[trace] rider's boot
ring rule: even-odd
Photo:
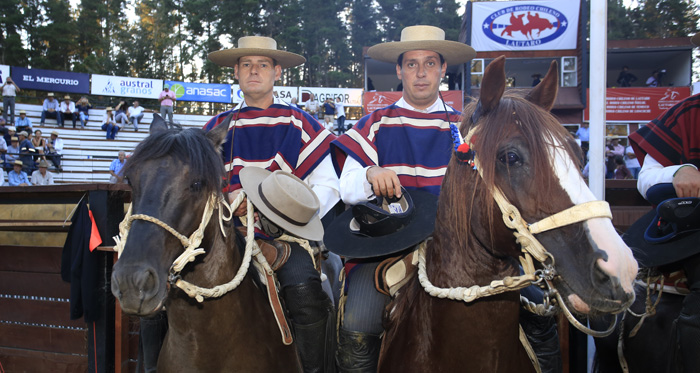
[[[684,299],[680,315],[674,322],[674,331],[677,336],[676,341],[677,345],[680,349],[680,353],[675,360],[680,363],[679,366],[683,369],[672,369],[672,371],[689,372],[697,372],[700,365],[700,255],[696,255],[685,260],[684,267],[691,292]]]
[[[282,292],[288,312],[292,322],[297,350],[305,373],[335,372],[335,364],[333,360],[335,352],[335,313],[333,303],[323,290],[320,281],[311,281],[306,283],[285,287]]]
[[[542,373],[557,373],[562,372],[562,362],[558,332],[555,318],[551,316],[542,316],[536,315],[521,308],[520,317],[520,323],[527,338],[537,357],[540,367]]]
[[[380,336],[368,333],[349,331],[341,328],[338,334],[337,363],[339,373],[376,373],[381,343]]]

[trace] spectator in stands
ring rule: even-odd
[[[14,123],[15,119],[15,103],[16,93],[22,90],[15,84],[9,75],[2,86],[3,104],[3,117],[5,121],[10,123]],[[7,112],[11,110],[11,115]],[[10,118],[8,120],[8,115]]]
[[[298,101],[299,100],[295,97],[294,96],[291,100],[290,104],[291,106],[299,108]]]
[[[140,122],[144,115],[145,108],[139,105],[139,101],[134,101],[132,106],[128,108],[127,116],[132,123],[134,127],[134,131],[137,132],[138,130],[138,126]]]
[[[326,99],[323,104],[324,112],[324,127],[327,129],[332,132],[333,121],[335,112],[335,105],[330,98],[326,98]]]
[[[311,93],[308,101],[306,101],[305,106],[306,111],[310,114],[316,119],[318,120],[319,103],[315,98],[315,94]]]
[[[13,164],[13,170],[8,173],[8,186],[27,186],[31,185],[26,173],[22,171],[23,165],[22,161],[16,159]]]
[[[126,156],[124,151],[119,151],[118,155],[118,159],[113,160],[111,164],[109,169],[110,175],[110,183],[117,184],[124,183],[124,178],[121,171],[124,166],[126,162]]]
[[[614,176],[617,165],[615,161],[615,156],[623,156],[625,151],[625,147],[619,143],[619,138],[613,138],[606,146],[606,178],[611,180]]]
[[[76,128],[76,124],[78,117],[76,110],[75,103],[71,101],[71,97],[68,95],[64,95],[64,101],[60,105],[60,116],[62,116],[61,122],[64,123],[67,119],[71,119],[72,121],[73,128]]]
[[[5,165],[5,157],[7,153],[8,149],[8,147],[4,137],[0,136],[0,171]]]
[[[16,128],[13,126],[10,126],[6,127],[7,131],[4,136],[5,140],[8,145],[11,141],[11,137],[16,136]]]
[[[87,127],[87,123],[89,119],[89,110],[92,109],[92,105],[88,101],[87,97],[83,96],[76,104],[75,106],[81,125],[81,129]]]
[[[26,131],[22,131],[18,133],[20,153],[20,159],[24,165],[24,169],[29,173],[35,169],[34,165],[33,156],[36,152],[32,144]]]
[[[337,118],[337,132],[339,136],[345,132],[345,125],[344,123],[346,118],[344,105],[341,99],[341,97],[337,97],[336,100],[335,106]]]
[[[626,179],[632,179],[632,175],[630,171],[626,168],[625,162],[622,156],[616,155],[615,154],[614,159],[615,165],[614,178],[619,180]]]
[[[8,145],[5,159],[6,159],[5,167],[11,167],[16,160],[19,160],[20,149],[19,144],[19,140],[17,136],[12,136],[11,141],[9,147]]]
[[[533,78],[532,87],[534,87],[538,85],[541,81],[542,74],[538,73],[534,73],[536,74],[532,74],[531,77]]]
[[[55,167],[58,172],[62,172],[62,169],[60,165],[61,161],[61,156],[63,148],[63,141],[59,138],[59,134],[57,131],[53,131],[47,144],[47,158],[53,163]]]
[[[59,105],[58,101],[54,97],[54,93],[48,93],[46,98],[43,103],[41,119],[40,120],[40,125],[43,126],[45,125],[45,118],[53,118],[57,120],[57,125],[61,127],[63,126],[62,118],[59,114]]]
[[[646,86],[649,87],[657,87],[659,86],[660,74],[658,70],[654,70],[651,75],[646,81]]]
[[[618,83],[620,87],[631,87],[631,83],[637,80],[636,76],[629,72],[629,70],[628,66],[623,66],[622,70],[619,74],[618,78],[616,82]]]
[[[20,110],[19,115],[16,119],[14,123],[17,130],[18,131],[26,131],[31,134],[32,128],[32,124],[30,119],[26,115],[26,111],[24,110]]]
[[[175,93],[169,90],[169,86],[165,84],[164,89],[159,95],[160,109],[160,113],[161,117],[165,120],[167,114],[169,118],[168,122],[173,124],[173,112],[174,102],[176,101],[176,97]]]
[[[41,160],[38,166],[39,168],[32,173],[31,178],[31,183],[34,185],[54,185],[54,175],[50,172],[48,172],[48,164],[45,160]]]
[[[105,114],[102,121],[102,129],[106,131],[106,139],[110,140],[114,140],[120,128],[117,124],[115,120],[115,116],[114,116],[112,107],[107,107]]]
[[[37,153],[35,156],[35,160],[38,158],[45,159],[44,155],[46,148],[46,143],[47,145],[46,139],[43,138],[41,130],[38,129],[34,131],[34,136],[31,140],[33,146]]]
[[[125,101],[120,101],[118,105],[114,108],[115,110],[115,121],[118,123],[119,129],[122,129],[126,124],[129,120],[127,114],[127,109],[128,109]]]
[[[5,183],[4,178],[5,180],[4,171],[4,170],[1,166],[0,169],[0,186],[3,186]],[[4,142],[4,139],[3,140]]]
[[[641,166],[631,145],[626,147],[625,152],[625,163],[627,168],[630,172],[632,176],[631,179],[638,179],[638,176],[641,169]]]

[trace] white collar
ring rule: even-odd
[[[289,106],[289,104],[284,101],[273,95],[273,105],[277,104],[280,105]],[[239,103],[234,109],[235,110],[241,110],[247,107],[249,107],[248,106],[244,98],[244,100]]]
[[[446,106],[447,108],[454,110],[450,107],[445,105],[442,100],[438,97],[435,102],[424,110],[414,108],[409,104],[405,100],[403,95],[400,100],[395,103],[398,107],[418,112],[427,113],[431,113],[435,112],[444,111]]]

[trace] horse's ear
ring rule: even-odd
[[[558,90],[558,69],[557,60],[552,60],[549,70],[543,80],[527,94],[525,98],[529,101],[539,106],[547,111],[550,111],[554,104]]]
[[[481,85],[480,95],[479,99],[482,112],[485,113],[489,112],[497,106],[504,92],[506,83],[505,68],[505,56],[500,56],[494,60],[486,67]]]
[[[154,134],[161,131],[166,130],[168,129],[167,125],[165,121],[161,116],[157,114],[153,114],[153,119],[149,130],[150,134]]]
[[[214,128],[207,132],[206,135],[213,144],[216,149],[219,149],[225,140],[232,118],[232,114],[227,116],[225,120]]]

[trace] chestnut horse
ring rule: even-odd
[[[482,294],[463,290],[440,294],[448,300],[432,296],[423,289],[435,290],[424,282],[425,277],[437,287],[478,286],[486,288],[516,290],[491,282],[518,275],[521,247],[513,237],[514,232],[504,224],[503,205],[494,203],[496,196],[501,195],[515,207],[508,220],[538,224],[521,224],[516,235],[523,244],[538,240],[547,253],[540,253],[537,266],[547,270],[534,273],[558,293],[557,300],[581,314],[622,312],[634,301],[633,283],[638,267],[630,250],[615,232],[607,204],[595,200],[580,174],[579,151],[571,137],[549,112],[555,100],[558,84],[556,61],[552,63],[544,80],[524,97],[512,92],[505,93],[505,59],[500,57],[489,64],[485,72],[478,102],[472,102],[466,108],[460,130],[471,150],[460,151],[450,160],[442,186],[434,234],[425,251],[425,276],[413,279],[400,291],[390,307],[379,363],[379,372],[521,372],[534,369],[519,339],[519,291],[508,291],[467,301],[467,294]],[[552,216],[565,210],[565,215],[579,216],[561,224],[562,214]],[[599,213],[588,212],[599,207]],[[556,222],[546,229],[541,226]]]
[[[179,279],[207,288],[230,282],[243,262],[241,253],[237,247],[233,223],[225,219],[231,211],[220,214],[218,210],[224,207],[221,186],[224,175],[224,168],[219,150],[230,127],[225,123],[206,133],[199,129],[167,129],[163,119],[156,116],[150,128],[150,135],[136,149],[124,168],[124,173],[132,187],[131,219],[124,221],[131,224],[120,256],[114,267],[112,277],[112,291],[125,313],[147,317],[167,308],[169,328],[158,360],[158,372],[280,372],[301,371],[295,348],[291,345],[284,345],[267,298],[248,275],[243,277],[238,287],[222,296],[197,302],[175,286]],[[203,248],[206,253],[187,263],[179,274],[173,263],[188,245]],[[201,232],[201,244],[192,244],[193,237]],[[202,217],[211,216],[207,224]],[[205,213],[213,207],[213,213]]]

